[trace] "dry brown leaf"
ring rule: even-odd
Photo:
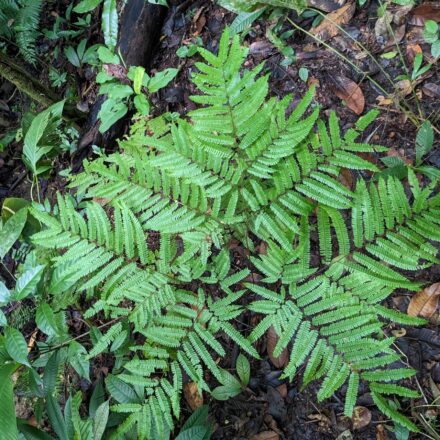
[[[359,115],[363,112],[365,105],[365,100],[364,95],[361,89],[355,82],[344,76],[337,76],[332,77],[335,95],[346,102],[347,107],[351,109],[355,113]]]
[[[314,414],[310,414],[307,416],[311,421],[318,422],[318,426],[323,429],[325,430],[330,429],[331,425],[332,427],[332,422],[329,417],[321,413],[318,413]]]
[[[393,16],[392,11],[386,10],[384,14],[376,20],[374,31],[377,42],[382,43],[392,38],[391,25],[393,20]]]
[[[424,26],[425,20],[432,20],[440,22],[440,2],[430,2],[424,3],[415,8],[411,17],[409,23],[416,26]]]
[[[384,426],[382,424],[378,424],[376,428],[376,440],[388,440]]]
[[[275,388],[283,398],[287,397],[288,391],[288,389],[286,383],[284,383]]]
[[[440,293],[440,283],[435,283],[430,286],[416,293],[411,299],[410,303],[408,307],[407,314],[411,316],[418,316],[429,319],[436,313],[438,305]]]
[[[407,96],[409,94],[413,91],[413,86],[410,80],[406,79],[395,82],[395,85],[397,89],[398,94],[403,97]]]
[[[38,329],[35,329],[31,336],[27,345],[28,352],[29,354],[32,350],[35,344],[36,340],[36,336],[38,332]]]
[[[393,102],[394,101],[390,98],[387,98],[381,95],[380,95],[376,97],[376,99],[378,103],[378,105],[383,106],[388,106],[392,104]]]
[[[346,24],[350,21],[354,14],[356,6],[356,2],[349,2],[342,7],[326,15],[322,22],[317,26],[311,29],[310,28],[310,32],[318,38],[325,41],[339,34],[340,29],[337,27]]]
[[[427,83],[423,85],[422,90],[424,94],[432,98],[437,97],[437,98],[440,97],[440,85],[433,83]]]
[[[421,46],[418,44],[407,44],[406,49],[406,54],[409,62],[412,64],[417,53],[423,53]]]
[[[279,440],[279,434],[273,431],[263,431],[251,437],[250,440]]]
[[[203,396],[199,391],[196,383],[194,382],[189,382],[184,385],[184,395],[187,402],[190,407],[193,411],[202,406],[204,402],[203,400]]]
[[[440,390],[438,386],[433,379],[431,375],[429,375],[429,383],[432,394],[435,400],[437,400],[440,396]]]
[[[351,190],[352,190],[354,182],[353,174],[352,174],[351,170],[347,169],[348,168],[343,168],[340,173],[339,180],[344,186]]]
[[[279,339],[279,336],[277,335],[273,326],[270,326],[267,332],[267,351],[270,359],[273,364],[276,368],[282,368],[286,366],[288,362],[288,350],[284,349],[278,357],[274,357],[273,353]]]
[[[356,406],[354,409],[352,419],[353,425],[353,429],[358,430],[363,428],[369,425],[371,421],[372,417],[370,410],[368,408],[361,406]]]
[[[203,29],[206,23],[206,18],[204,14],[202,15],[203,11],[206,8],[202,7],[198,9],[198,10],[194,16],[192,21],[191,30],[191,37],[195,37],[199,36]]]

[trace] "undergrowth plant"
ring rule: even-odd
[[[0,0],[0,36],[4,37],[10,40],[13,39],[19,50],[20,54],[27,63],[35,64],[36,60],[36,49],[35,45],[39,32],[40,15],[43,3],[43,0]]]
[[[290,94],[280,100],[269,96],[269,78],[260,65],[250,70],[242,70],[248,51],[225,30],[216,55],[199,47],[201,58],[192,80],[199,93],[191,97],[197,108],[178,119],[163,115],[154,119],[138,115],[133,122],[130,135],[120,142],[120,151],[84,163],[84,171],[71,179],[72,194],[58,194],[55,207],[33,203],[27,213],[42,226],[31,238],[42,271],[37,326],[47,336],[38,356],[27,357],[26,343],[18,330],[7,327],[0,341],[0,355],[10,374],[21,364],[32,377],[60,438],[92,438],[98,422],[75,415],[73,426],[64,421],[56,398],[58,391],[52,380],[40,380],[38,367],[57,369],[62,362],[69,362],[82,377],[88,378],[90,363],[105,358],[113,367],[104,381],[115,419],[108,425],[110,438],[166,439],[180,415],[180,403],[184,381],[195,381],[200,391],[211,392],[209,376],[228,390],[238,381],[221,368],[229,346],[236,343],[243,354],[259,359],[255,344],[272,325],[279,339],[272,355],[277,356],[287,347],[291,354],[282,376],[291,380],[301,375],[303,386],[319,380],[318,400],[328,399],[345,385],[345,414],[351,417],[361,381],[367,386],[377,407],[388,417],[410,430],[418,431],[414,423],[395,409],[394,398],[416,398],[419,394],[403,385],[416,373],[403,362],[387,329],[388,324],[415,325],[425,322],[385,307],[384,302],[396,289],[417,290],[422,284],[409,279],[412,272],[439,262],[433,241],[440,241],[440,200],[436,180],[423,186],[412,169],[407,170],[410,192],[395,176],[375,178],[381,170],[362,154],[376,155],[387,152],[385,147],[363,143],[361,135],[376,117],[376,111],[361,117],[353,127],[342,133],[335,113],[322,120],[311,88],[292,112]],[[82,319],[91,324],[90,339],[69,340],[64,310],[70,306],[85,309]],[[248,259],[237,264],[231,256],[231,241],[244,248]],[[260,318],[247,335],[238,323],[251,312]],[[359,176],[352,188],[341,183],[341,173],[347,169]],[[73,400],[64,411],[72,411]],[[82,402],[75,396],[75,408]]]

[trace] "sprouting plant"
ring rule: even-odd
[[[31,172],[34,178],[50,169],[51,165],[49,159],[58,149],[59,134],[57,130],[61,122],[62,112],[64,105],[64,101],[60,101],[42,112],[35,116],[26,132],[24,136],[23,157],[23,161],[26,166]]]
[[[49,78],[51,82],[52,86],[58,88],[65,84],[67,80],[67,72],[60,72],[54,68],[49,69]]]
[[[99,47],[98,54],[100,59],[104,65],[102,70],[97,77],[97,81],[100,85],[99,94],[108,96],[100,109],[99,118],[101,119],[100,132],[105,132],[117,121],[127,113],[132,102],[137,112],[145,116],[149,115],[150,109],[150,104],[146,94],[154,93],[167,85],[177,75],[178,70],[173,68],[169,68],[157,73],[153,76],[148,75],[143,67],[139,66],[131,66],[128,71],[122,66],[118,56],[105,47]]]
[[[439,27],[437,23],[433,20],[426,20],[423,32],[423,36],[425,41],[431,45],[431,53],[434,58],[438,58],[440,55],[440,46],[439,31]]]

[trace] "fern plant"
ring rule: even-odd
[[[404,365],[385,329],[388,321],[412,326],[425,322],[384,307],[383,302],[397,287],[415,291],[421,284],[407,279],[410,272],[438,263],[437,250],[430,241],[440,241],[440,195],[436,192],[437,181],[422,187],[413,171],[408,171],[411,195],[395,177],[366,180],[360,177],[352,190],[338,180],[343,169],[376,174],[378,167],[357,153],[382,153],[386,148],[361,142],[361,134],[375,118],[376,112],[368,113],[343,134],[334,113],[324,123],[310,91],[289,115],[290,95],[280,100],[269,96],[268,75],[263,74],[263,65],[241,72],[248,51],[225,30],[216,55],[199,47],[202,62],[195,63],[198,70],[192,79],[199,93],[191,98],[199,107],[180,119],[167,114],[154,119],[139,116],[133,123],[130,136],[120,142],[121,151],[84,163],[84,172],[72,178],[77,197],[59,195],[53,208],[34,203],[29,212],[43,228],[31,238],[36,247],[52,252],[47,292],[55,309],[61,310],[84,294],[90,305],[83,318],[99,317],[109,323],[105,333],[96,333],[86,361],[110,352],[116,363],[105,384],[113,400],[110,409],[122,417],[113,438],[129,433],[141,439],[166,438],[180,412],[180,400],[184,379],[197,382],[199,390],[210,391],[205,371],[222,383],[228,380],[219,362],[226,354],[224,343],[235,343],[247,356],[260,357],[253,345],[272,325],[279,337],[274,356],[290,346],[290,358],[283,375],[292,380],[304,365],[303,385],[320,379],[319,401],[328,398],[345,384],[345,415],[352,415],[361,380],[366,383],[380,411],[414,432],[418,428],[388,402],[389,396],[415,398],[418,394],[398,383],[415,373]],[[228,244],[234,238],[249,251],[249,260],[240,268],[233,268]],[[233,324],[246,309],[262,318],[248,335],[242,334]],[[267,252],[259,255],[255,243],[267,242]],[[259,283],[252,282],[251,269],[263,275]]]
[[[35,46],[36,40],[39,34],[39,25],[41,10],[42,10],[43,0],[0,0],[0,35],[10,39],[14,39],[19,49],[20,54],[26,62],[34,65],[36,61],[36,50]]]

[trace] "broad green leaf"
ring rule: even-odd
[[[79,3],[73,9],[73,11],[80,14],[85,13],[91,11],[97,7],[102,1],[103,0],[83,0]]]
[[[101,440],[102,437],[105,431],[109,415],[109,403],[110,402],[106,401],[100,405],[97,409],[95,415],[93,419],[93,440]]]
[[[81,344],[76,341],[72,341],[69,345],[68,356],[69,362],[82,379],[84,378],[90,381],[89,371],[90,369],[90,362],[86,359],[87,351]]]
[[[36,116],[33,120],[24,138],[23,155],[23,161],[30,171],[36,176],[47,170],[49,166],[38,166],[38,162],[53,149],[57,145],[40,145],[43,135],[47,135],[46,130],[50,132],[55,129],[54,123],[58,123],[60,121],[64,104],[64,100],[51,106]]]
[[[0,307],[9,303],[11,297],[11,293],[4,283],[1,280],[0,283]]]
[[[212,397],[217,400],[225,401],[238,394],[238,392],[234,393],[230,387],[223,385],[222,385],[213,389],[211,393]]]
[[[2,440],[18,440],[18,435],[15,411],[13,388],[13,382],[11,376],[17,366],[10,364],[12,365],[4,365],[0,367],[0,408],[1,434],[0,436]]]
[[[46,396],[51,395],[55,390],[56,385],[58,380],[58,374],[60,362],[60,350],[56,350],[51,354],[47,363],[44,369],[43,378],[43,382],[44,392]]]
[[[104,0],[103,10],[102,15],[102,29],[103,31],[105,44],[111,49],[115,48],[117,43],[118,29],[118,15],[117,11],[116,0]]]
[[[153,77],[151,77],[148,83],[148,90],[151,94],[166,86],[175,78],[178,72],[178,69],[173,68],[169,68],[155,74]]]
[[[66,424],[63,417],[59,403],[55,399],[52,395],[48,395],[46,401],[46,407],[48,416],[51,423],[51,426],[57,435],[60,440],[69,440],[67,433]]]
[[[190,428],[191,427],[199,425],[206,426],[207,424],[209,413],[209,409],[208,405],[202,405],[194,411],[191,415],[185,422],[182,428],[182,430],[186,430]]]
[[[109,98],[115,101],[118,101],[131,96],[133,93],[133,89],[129,85],[123,84],[117,84],[112,82],[104,84],[100,87],[99,94],[107,94]]]
[[[249,361],[244,355],[240,353],[237,358],[236,367],[237,373],[240,378],[241,382],[246,386],[248,385],[250,378],[250,365]]]
[[[52,436],[41,430],[29,424],[24,420],[18,419],[17,422],[19,432],[21,433],[26,440],[54,440]]]
[[[95,415],[98,407],[104,402],[106,397],[104,388],[102,380],[101,379],[97,381],[92,393],[89,404],[89,416],[93,418]]]
[[[139,401],[135,392],[132,387],[124,382],[120,379],[113,375],[109,375],[106,379],[106,385],[108,390],[113,398],[120,403],[131,403]]]
[[[192,427],[187,429],[183,431],[181,431],[175,439],[176,440],[204,440],[206,437],[207,433],[209,433],[209,428],[207,428],[203,426],[194,426]]]
[[[133,88],[135,93],[138,94],[141,92],[142,82],[145,72],[145,68],[141,66],[137,66],[135,69],[134,75]]]
[[[49,336],[54,336],[58,334],[58,330],[53,309],[46,303],[41,303],[37,309],[36,314],[36,323],[39,329],[44,333]]]
[[[30,269],[29,269],[21,275],[17,281],[16,286],[14,290],[12,295],[14,300],[19,301],[29,296],[34,294],[38,283],[42,276],[45,265],[39,265],[35,267]]]
[[[250,28],[254,21],[262,15],[267,8],[264,7],[251,12],[242,12],[238,14],[233,21],[230,26],[230,31],[232,35],[238,33],[240,33],[247,28]]]
[[[433,145],[434,137],[434,133],[431,125],[429,121],[424,121],[424,122],[419,129],[417,133],[416,140],[416,160],[417,164],[420,164],[422,157],[431,151]]]
[[[0,326],[5,327],[7,324],[7,320],[6,316],[2,310],[0,308]]]
[[[30,366],[29,362],[27,358],[28,354],[28,349],[27,344],[21,332],[14,328],[8,327],[5,331],[5,346],[8,353],[11,358],[20,363],[25,365]]]
[[[150,104],[146,96],[142,94],[140,94],[135,96],[133,101],[137,111],[141,114],[147,116],[150,112]]]
[[[0,231],[0,259],[3,259],[4,257],[18,239],[25,225],[27,218],[27,209],[21,209],[6,222],[3,227]]]
[[[99,58],[103,63],[108,64],[119,64],[119,57],[115,54],[108,48],[104,46],[100,46],[97,51],[98,53]],[[112,78],[114,77],[109,77]]]
[[[74,66],[78,68],[80,68],[81,64],[81,61],[76,51],[72,46],[69,46],[64,49],[64,52],[69,62]]]
[[[1,217],[3,222],[5,223],[22,208],[26,208],[30,205],[30,201],[23,198],[14,197],[10,197],[3,200],[1,211]]]
[[[126,114],[129,108],[123,103],[109,99],[107,99],[102,106],[99,115],[101,122],[99,129],[100,132],[103,133],[109,129],[109,128]]]

